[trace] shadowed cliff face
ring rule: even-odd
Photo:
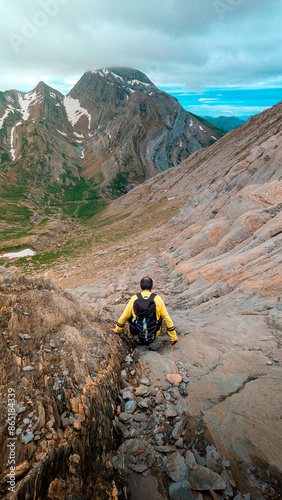
[[[108,455],[114,445],[112,422],[116,396],[119,389],[120,364],[124,356],[122,344],[108,332],[106,336],[100,323],[94,320],[92,310],[82,309],[70,294],[60,291],[47,276],[32,280],[25,277],[14,268],[0,268],[0,325],[1,359],[0,390],[1,394],[0,417],[1,432],[0,485],[1,498],[59,498],[64,498],[68,494],[90,495],[102,487],[106,499],[111,493],[111,481],[103,485],[102,471],[107,476],[113,476]],[[16,479],[15,483],[9,481],[11,477],[11,463]],[[15,443],[15,456],[8,444]]]
[[[140,71],[127,68],[109,68],[85,73],[69,94],[69,99],[77,99],[81,102],[83,107],[89,111],[91,118],[88,123],[89,129],[84,129],[82,120],[75,125],[76,132],[83,135],[89,133],[92,138],[85,150],[85,157],[84,161],[85,171],[84,175],[88,178],[100,171],[104,174],[106,190],[105,194],[109,196],[123,194],[131,187],[158,173],[178,164],[196,150],[213,143],[224,134],[210,124],[184,110],[176,99],[161,91]],[[109,186],[108,179],[112,179]],[[121,179],[121,173],[125,173]]]

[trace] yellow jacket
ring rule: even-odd
[[[177,340],[177,336],[173,322],[170,316],[167,311],[166,307],[162,299],[159,295],[156,295],[154,299],[156,306],[156,311],[157,321],[161,317],[164,321],[167,328],[167,332],[170,337],[171,341]],[[132,296],[122,314],[119,319],[115,329],[117,333],[121,333],[122,330],[127,320],[132,317],[133,323],[136,318],[133,307],[134,302],[138,299],[137,295]],[[141,292],[142,297],[150,297],[151,291],[145,290]],[[157,337],[161,331],[161,326],[156,335]]]

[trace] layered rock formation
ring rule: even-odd
[[[136,291],[140,279],[147,274],[155,277],[157,290],[166,298],[181,339],[173,352],[174,359],[184,364],[189,374],[190,382],[186,402],[193,415],[203,416],[219,450],[233,465],[233,471],[243,492],[247,492],[248,482],[254,498],[268,498],[264,483],[281,481],[281,424],[280,415],[281,393],[279,389],[282,374],[280,348],[282,326],[281,322],[282,264],[281,258],[282,158],[281,142],[282,136],[281,123],[282,103],[251,119],[241,128],[230,133],[207,150],[197,152],[179,166],[148,181],[112,204],[104,215],[118,213],[128,214],[125,220],[115,224],[115,233],[127,235],[124,241],[109,246],[103,258],[105,269],[100,271],[101,281],[91,286],[89,277],[87,286],[75,290],[91,301],[94,308],[109,307],[117,301],[122,304],[107,310],[107,314],[117,317],[123,303],[120,298],[119,285],[115,292],[115,280],[123,283],[127,296]],[[111,295],[95,301],[95,289],[112,282]],[[116,266],[123,255],[126,259],[128,272],[122,278]],[[143,227],[132,236],[125,228],[136,227],[141,219]],[[77,282],[71,272],[66,277],[66,286]],[[166,224],[162,222],[168,213],[179,211],[172,218]],[[165,350],[162,355],[170,360],[172,354]],[[87,262],[96,268],[95,257]],[[267,468],[269,476],[260,480]],[[103,274],[109,274],[107,281],[103,281]],[[154,370],[152,360],[149,365],[150,370]]]
[[[1,434],[0,439],[1,452],[0,465],[0,498],[72,498],[73,494],[94,498],[110,498],[112,489],[113,469],[111,462],[111,453],[114,443],[112,419],[114,415],[115,401],[119,386],[120,365],[124,355],[123,347],[117,338],[105,333],[100,323],[94,320],[92,312],[81,308],[71,295],[58,289],[47,276],[32,280],[21,275],[17,269],[0,268],[0,326],[1,360],[0,390],[1,394],[0,413]]]

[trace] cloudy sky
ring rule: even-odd
[[[145,72],[157,86],[175,95],[186,109],[201,115],[250,115],[261,111],[282,99],[282,43],[281,36],[282,14],[282,0],[138,0],[24,0],[1,0],[0,33],[0,62],[1,66],[0,91],[12,88],[29,92],[41,79],[65,94],[86,70],[110,66],[131,66]]]

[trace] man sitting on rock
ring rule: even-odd
[[[141,293],[133,296],[129,301],[124,311],[120,317],[115,328],[110,330],[120,334],[127,320],[129,322],[131,335],[137,340],[137,344],[142,345],[149,345],[149,350],[158,350],[161,346],[161,341],[157,338],[161,332],[162,320],[164,320],[171,341],[168,347],[172,347],[178,340],[173,322],[167,311],[166,307],[162,299],[159,295],[152,293],[153,285],[153,280],[149,277],[144,277],[140,282]]]

